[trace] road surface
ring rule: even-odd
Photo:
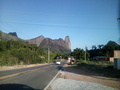
[[[2,90],[4,87],[4,90],[43,90],[52,79],[58,72],[65,63],[65,61],[62,61],[61,65],[51,64],[42,66],[38,66],[34,67],[26,68],[11,70],[4,71],[0,71],[0,90]]]

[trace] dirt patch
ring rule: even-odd
[[[79,68],[79,69],[72,67],[70,67],[66,65],[66,67],[65,71],[63,75],[60,75],[61,78],[68,79],[77,80],[81,81],[85,81],[94,83],[98,83],[104,85],[115,88],[120,89],[120,80],[115,78],[105,77],[104,76],[99,74],[95,72],[92,72],[85,68]]]

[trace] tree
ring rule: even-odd
[[[74,57],[75,59],[84,60],[85,58],[85,51],[83,49],[77,48],[75,49],[74,49],[72,53],[70,55]],[[86,59],[88,59],[90,55],[88,54],[90,53],[86,52]]]
[[[102,49],[104,45],[102,44],[100,45],[98,45],[98,49]]]
[[[104,54],[104,55],[109,57],[113,57],[113,53],[115,49],[116,51],[116,46],[112,45],[107,45],[103,48]]]
[[[115,50],[120,50],[120,45],[113,41],[110,41],[105,45],[102,44],[98,45],[98,49],[97,50],[95,46],[97,45],[93,45],[91,50],[87,51],[90,53],[90,58],[92,58],[96,56],[102,56],[113,57],[114,51]]]
[[[1,42],[0,40],[0,52],[4,52],[6,49],[6,41],[2,40]]]
[[[96,45],[93,45],[92,48],[94,50],[98,49],[97,48]]]
[[[2,32],[0,30],[0,42],[2,38]]]

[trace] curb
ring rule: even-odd
[[[61,71],[63,69],[59,70],[59,71],[55,76],[49,83],[43,90],[47,90],[48,88],[57,77]],[[65,67],[65,66],[66,65],[62,66]]]
[[[56,78],[59,74],[61,71],[61,69],[50,82],[43,90],[47,90],[47,89]]]

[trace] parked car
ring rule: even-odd
[[[61,61],[56,61],[56,64],[59,65],[61,64]]]

